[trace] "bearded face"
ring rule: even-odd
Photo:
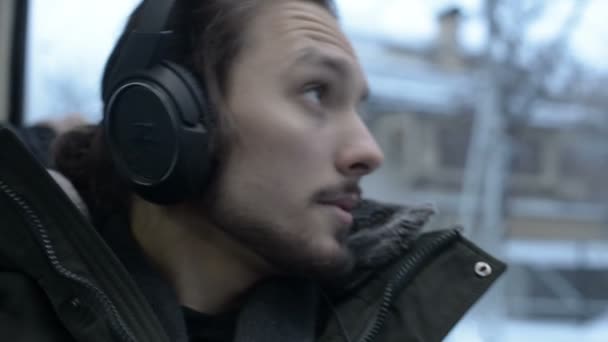
[[[250,25],[248,42],[237,59],[230,74],[226,108],[232,124],[229,150],[205,200],[205,214],[209,220],[282,272],[326,275],[348,271],[354,259],[344,243],[353,222],[351,211],[360,199],[359,180],[382,164],[383,155],[357,112],[367,93],[367,85],[360,65],[349,42],[338,26],[337,20],[321,7],[313,3],[298,1],[276,1],[261,9]]]

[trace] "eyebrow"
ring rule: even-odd
[[[302,64],[312,64],[321,66],[330,70],[342,78],[348,78],[352,76],[352,74],[349,69],[348,63],[342,58],[328,55],[315,48],[308,47],[301,50],[295,60],[291,65],[291,67]],[[360,102],[368,101],[370,94],[369,88],[366,83],[360,97]]]

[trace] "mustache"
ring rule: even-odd
[[[315,197],[315,201],[329,201],[345,196],[355,196],[360,199],[362,196],[362,191],[358,182],[352,180],[348,180],[339,184],[327,187],[321,190],[317,193]]]

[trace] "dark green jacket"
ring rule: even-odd
[[[0,128],[0,332],[3,340],[15,342],[86,341],[156,342],[183,341],[184,336],[178,316],[169,319],[151,296],[144,294],[145,283],[137,283],[133,275],[99,234],[72,204],[69,199],[10,131]],[[331,293],[322,307],[316,340],[324,342],[343,341],[440,341],[504,270],[505,266],[461,237],[456,230],[424,234],[419,237],[403,255],[386,266],[370,272],[349,287]]]

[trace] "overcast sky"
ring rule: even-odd
[[[465,15],[461,37],[464,44],[470,49],[481,49],[486,36],[485,25],[480,15],[483,0],[386,0],[382,1],[374,0],[338,0],[343,24],[348,31],[375,34],[412,44],[421,44],[428,43],[435,36],[437,28],[434,19],[438,11],[452,5],[458,5],[463,11]],[[589,65],[608,70],[608,23],[606,19],[608,12],[608,0],[590,0],[587,8],[579,25],[573,34],[570,44],[572,53]],[[543,0],[551,4],[549,9],[533,28],[530,34],[535,40],[546,40],[554,37],[578,0]]]
[[[97,120],[99,112],[99,78],[103,65],[127,15],[139,0],[32,0],[31,9],[28,66],[28,87],[29,99],[26,103],[28,122],[37,121],[42,118],[64,112],[65,108],[53,100],[55,96],[49,86],[49,80],[64,79],[66,84],[77,84],[76,90],[92,99],[78,108]],[[348,33],[355,34],[375,35],[413,45],[424,45],[429,43],[436,33],[435,18],[437,11],[449,5],[460,5],[465,14],[461,39],[468,49],[479,49],[483,44],[485,36],[484,25],[479,16],[482,0],[337,0],[342,23]],[[605,18],[608,8],[608,0],[590,0],[589,6],[580,25],[572,37],[570,51],[591,66],[608,70],[608,23]],[[544,0],[552,4],[551,9],[535,27],[532,33],[537,39],[546,39],[554,35],[569,12],[574,0]]]

